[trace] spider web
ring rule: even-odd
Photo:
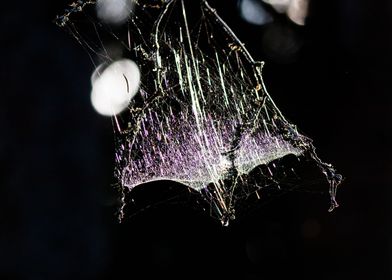
[[[311,140],[298,132],[297,128],[284,117],[266,90],[262,76],[263,62],[255,61],[242,43],[207,1],[171,0],[137,0],[126,22],[120,26],[106,24],[95,17],[94,1],[76,1],[65,14],[57,18],[57,24],[66,28],[90,54],[95,63],[112,63],[119,56],[108,52],[108,46],[113,44],[122,50],[120,56],[134,60],[139,66],[142,76],[139,92],[131,101],[126,112],[118,116],[113,116],[115,132],[115,175],[122,189],[123,201],[120,217],[124,216],[125,193],[139,185],[161,180],[171,180],[185,185],[197,192],[211,205],[212,214],[224,224],[235,218],[237,204],[253,195],[259,197],[265,189],[273,187],[278,189],[285,185],[289,190],[302,185],[305,180],[296,173],[297,164],[287,163],[287,158],[294,158],[300,161],[313,163],[329,184],[330,211],[337,207],[336,190],[342,179],[332,166],[321,161],[317,155]]]

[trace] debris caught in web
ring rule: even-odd
[[[226,226],[236,215],[236,204],[253,194],[259,198],[265,188],[273,186],[278,188],[295,175],[295,168],[280,164],[281,160],[289,156],[300,160],[313,162],[329,184],[330,212],[338,205],[335,199],[337,187],[342,179],[332,166],[320,160],[310,139],[299,133],[295,125],[289,122],[275,104],[265,87],[262,76],[263,62],[254,60],[240,40],[207,1],[167,0],[135,0],[126,22],[120,26],[102,22],[95,16],[95,1],[76,1],[65,14],[57,18],[57,24],[67,29],[89,53],[96,64],[110,64],[121,58],[131,59],[138,65],[141,75],[139,91],[131,100],[125,113],[113,117],[116,140],[115,155],[115,175],[124,193],[140,185],[155,181],[166,180],[176,181],[199,193],[211,206],[212,213]],[[297,186],[301,184],[301,178],[298,178]],[[123,207],[120,216],[124,216]],[[110,48],[120,50],[113,52]]]

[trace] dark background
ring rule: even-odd
[[[9,1],[2,3],[0,20],[1,40],[0,165],[0,279],[117,279],[143,279],[149,276],[178,276],[183,278],[236,276],[242,279],[282,279],[286,277],[309,279],[392,279],[391,186],[391,143],[392,7],[392,1],[348,0],[312,1],[306,27],[298,28],[280,15],[270,27],[256,27],[246,23],[239,16],[236,1],[216,1],[212,3],[256,57],[265,60],[264,77],[270,93],[284,114],[314,141],[320,156],[335,166],[346,178],[338,193],[339,209],[328,214],[328,200],[322,195],[290,194],[274,199],[226,227],[185,203],[163,203],[150,207],[119,224],[115,216],[118,205],[118,195],[113,189],[113,137],[110,119],[99,116],[91,107],[89,98],[90,86],[89,81],[93,66],[86,52],[65,32],[52,23],[53,18],[62,12],[68,1]],[[289,48],[292,39],[299,50]]]

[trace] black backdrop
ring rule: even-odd
[[[1,42],[0,163],[0,279],[112,279],[120,276],[126,279],[143,279],[147,277],[179,276],[183,279],[198,277],[225,277],[236,276],[242,279],[282,279],[290,276],[302,279],[392,279],[391,190],[391,133],[392,1],[352,0],[312,1],[306,27],[298,28],[279,17],[275,28],[289,28],[289,33],[280,37],[268,28],[257,28],[246,23],[239,17],[236,1],[216,1],[214,5],[255,56],[266,60],[264,75],[269,91],[281,110],[307,135],[313,138],[321,158],[333,163],[346,179],[337,194],[341,207],[332,213],[327,213],[328,201],[325,197],[302,194],[292,194],[276,198],[225,228],[208,216],[183,203],[164,203],[146,209],[119,225],[115,216],[118,198],[110,186],[113,182],[113,137],[110,119],[104,118],[94,112],[89,101],[89,79],[93,66],[87,55],[69,35],[51,23],[56,14],[61,13],[68,1],[8,1],[1,4]],[[293,55],[272,45],[293,35],[302,48]]]

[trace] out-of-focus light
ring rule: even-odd
[[[308,11],[308,0],[291,0],[290,4],[287,11],[287,16],[295,23],[299,25],[305,25],[305,21]]]
[[[266,3],[269,4],[279,13],[285,13],[287,10],[291,2],[291,0],[262,0]]]
[[[240,0],[239,4],[240,12],[241,17],[248,22],[255,25],[263,25],[267,23],[272,22],[273,19],[269,13],[264,9],[262,5],[261,0]]]
[[[266,3],[272,6],[277,12],[282,13],[286,13],[290,20],[294,22],[295,24],[300,25],[305,25],[305,20],[308,12],[308,8],[309,0],[262,0]]]
[[[98,0],[96,6],[98,19],[99,18],[106,23],[118,25],[125,22],[132,10],[134,4],[134,0]]]
[[[109,116],[116,115],[125,110],[131,100],[139,90],[140,80],[141,75],[138,66],[132,61],[128,59],[122,59],[111,64],[105,68],[105,65],[100,65],[93,73],[91,77],[92,88],[91,95],[91,101],[94,108],[100,115]]]
[[[264,50],[266,54],[270,59],[276,63],[285,64],[294,62],[297,58],[298,51],[300,50],[302,43],[300,38],[294,30],[289,26],[282,24],[275,24],[268,27],[262,39],[262,45]]]

